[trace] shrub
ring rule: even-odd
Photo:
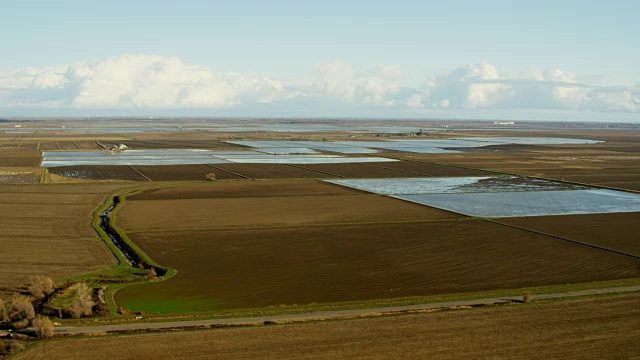
[[[12,299],[11,303],[9,316],[11,320],[19,320],[24,319],[29,320],[35,318],[35,313],[33,305],[30,298],[26,296],[19,296]]]
[[[523,301],[521,302],[526,303],[527,303],[531,301],[531,298],[529,294],[525,294],[523,297]]]
[[[205,175],[206,180],[211,181],[217,180],[216,179],[216,175],[213,173],[209,173]]]
[[[46,339],[52,337],[54,333],[54,329],[52,323],[48,317],[38,315],[33,319],[32,324],[34,328],[36,335],[39,339]]]
[[[29,293],[36,298],[39,299],[43,298],[48,295],[52,293],[55,289],[53,280],[49,277],[41,276],[32,276],[29,283],[28,288]]]
[[[151,267],[145,271],[145,277],[149,279],[153,279],[157,277],[157,272],[156,274],[155,268]]]
[[[89,316],[93,314],[93,307],[96,303],[93,301],[92,290],[86,283],[79,283],[74,285],[76,293],[75,297],[73,301],[69,306],[68,311],[72,317],[77,318],[84,316]]]

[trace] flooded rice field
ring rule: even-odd
[[[481,177],[431,178],[382,179],[354,179],[326,180],[332,183],[379,194],[390,195],[396,198],[475,217],[512,217],[558,215],[640,212],[640,195],[626,192],[593,188],[572,184],[527,178],[500,176]]]
[[[486,146],[505,145],[545,145],[554,144],[558,145],[567,144],[594,144],[600,142],[593,140],[558,138],[511,137],[493,138],[489,137],[474,137],[468,138],[425,140],[400,140],[378,141],[273,141],[269,140],[259,141],[228,141],[228,143],[250,147],[264,152],[271,148],[305,148],[311,150],[327,151],[341,153],[365,154],[378,152],[379,150],[409,152],[414,153],[452,153],[461,152],[465,149],[481,148]]]
[[[43,156],[42,167],[48,168],[66,166],[107,165],[176,165],[199,164],[245,163],[302,164],[344,163],[397,161],[396,160],[376,157],[346,157],[335,155],[322,155],[313,153],[301,154],[297,151],[292,154],[286,154],[277,152],[272,154],[252,151],[221,151],[181,149],[177,150],[129,150],[117,152],[95,151],[44,151]]]

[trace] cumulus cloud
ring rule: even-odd
[[[407,100],[406,105],[416,108],[428,109],[442,108],[443,101],[450,107],[465,109],[540,109],[614,112],[640,112],[640,89],[636,87],[613,87],[580,82],[574,74],[558,69],[530,69],[518,76],[511,76],[500,73],[496,67],[485,62],[450,71],[447,75],[429,77]]]
[[[432,110],[477,109],[534,109],[636,113],[640,111],[640,87],[608,86],[584,82],[573,73],[559,69],[528,69],[516,75],[501,72],[496,66],[486,62],[468,65],[443,74],[428,76],[419,86],[402,84],[402,67],[394,64],[384,64],[373,69],[358,71],[350,64],[338,61],[313,65],[309,75],[301,79],[250,76],[231,72],[218,72],[206,67],[183,63],[179,58],[150,55],[125,55],[85,62],[40,68],[26,68],[0,72],[0,108],[22,108],[26,107],[92,109],[199,109],[246,108],[268,104],[293,107],[302,104],[334,104],[344,107],[398,110],[421,114]]]

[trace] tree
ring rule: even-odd
[[[36,335],[39,339],[46,339],[52,337],[54,333],[54,329],[51,321],[48,317],[37,315],[32,321],[32,325],[34,328]]]
[[[30,298],[26,296],[18,296],[12,299],[9,313],[9,317],[12,321],[27,320],[27,321],[33,319],[35,316],[35,311],[32,303]]]
[[[54,284],[53,280],[49,277],[42,276],[38,275],[39,276],[34,276],[30,277],[30,281],[28,286],[28,290],[31,295],[38,299],[41,299],[50,294],[55,290]]]
[[[68,309],[69,313],[75,318],[79,318],[83,316],[89,316],[93,314],[93,306],[95,305],[92,294],[93,292],[91,288],[85,283],[79,283],[75,285],[76,289],[76,293],[75,297],[73,301],[70,305]]]
[[[206,180],[210,181],[214,181],[216,180],[216,176],[215,173],[209,173],[205,175]]]

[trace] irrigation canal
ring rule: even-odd
[[[141,256],[125,241],[122,238],[119,233],[112,228],[110,224],[111,219],[109,215],[116,207],[119,204],[120,200],[119,196],[114,196],[112,204],[101,215],[101,220],[100,227],[109,237],[113,243],[122,253],[133,267],[137,267],[147,269],[154,269],[157,275],[158,276],[162,276],[166,273],[165,269],[153,266],[145,262]]]

